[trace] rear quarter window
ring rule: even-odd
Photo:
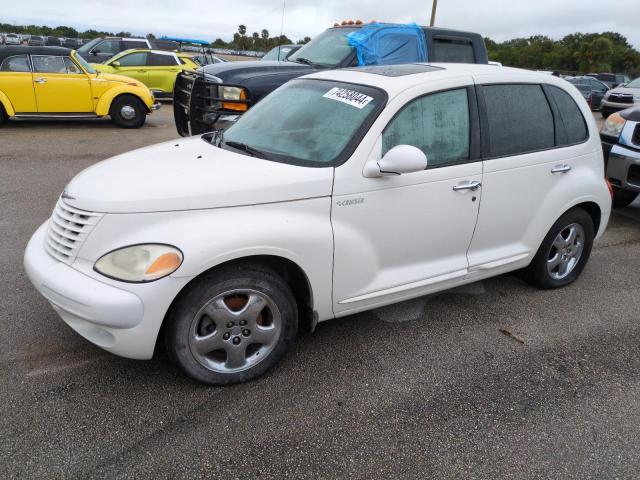
[[[468,39],[462,38],[436,37],[433,38],[433,52],[428,52],[430,61],[440,62],[463,63],[475,63],[475,57],[473,43]]]
[[[569,145],[584,142],[588,137],[588,129],[584,117],[577,104],[569,94],[560,88],[555,86],[547,85],[546,88],[556,105],[559,114],[558,123],[559,131],[558,146]],[[562,138],[562,133],[564,129],[564,138]]]

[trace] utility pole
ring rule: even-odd
[[[431,17],[430,26],[433,27],[435,23],[436,12],[437,6],[437,0],[433,0]]]

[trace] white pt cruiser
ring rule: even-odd
[[[537,287],[554,288],[573,283],[586,265],[594,239],[604,232],[610,214],[611,196],[604,178],[603,157],[597,128],[587,105],[577,90],[563,80],[526,71],[481,65],[413,64],[321,72],[286,83],[254,107],[222,135],[208,134],[146,147],[99,163],[78,174],[67,186],[48,221],[34,233],[23,260],[30,280],[69,326],[93,343],[113,353],[135,359],[150,359],[158,342],[164,342],[171,356],[188,376],[207,384],[228,384],[256,378],[277,363],[293,343],[299,328],[516,270]]]

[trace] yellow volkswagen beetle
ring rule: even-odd
[[[22,47],[0,48],[0,123],[9,118],[93,118],[109,115],[115,124],[124,128],[139,128],[145,123],[146,115],[159,108],[152,93],[143,83],[128,77],[97,72],[74,51],[59,47]]]
[[[184,70],[195,70],[200,66],[190,53],[142,49],[131,49],[117,54],[103,64],[94,63],[90,64],[94,69],[101,72],[125,75],[140,81],[149,87],[157,98],[172,97],[177,74]]]

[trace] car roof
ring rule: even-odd
[[[53,55],[68,56],[72,51],[72,49],[62,47],[50,46],[17,46],[13,47],[5,47],[0,50],[0,61],[10,56],[30,54],[31,55]]]
[[[528,82],[551,83],[561,86],[567,85],[567,82],[554,76],[543,74],[529,70],[485,64],[439,63],[414,63],[412,64],[363,67],[344,69],[326,70],[308,75],[301,78],[330,80],[365,85],[383,89],[392,97],[409,88],[433,81],[466,76],[480,77],[489,75],[493,76],[503,74],[511,79],[515,75]]]

